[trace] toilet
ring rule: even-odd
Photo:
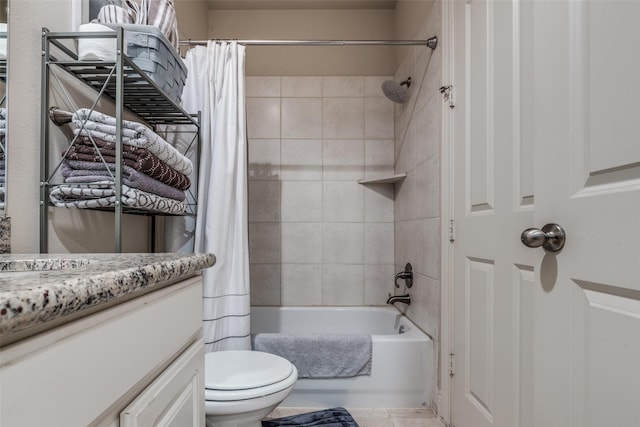
[[[207,427],[261,427],[261,421],[287,397],[293,388],[298,377],[297,369],[291,362],[279,356],[259,351],[234,350],[205,353],[205,410]]]

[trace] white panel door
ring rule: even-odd
[[[531,41],[527,5],[517,1],[474,0],[453,2],[454,38],[453,50],[454,96],[453,122],[454,214],[456,236],[453,248],[454,335],[455,373],[453,377],[452,423],[457,427],[513,426],[532,426],[532,330],[533,254],[519,242],[520,232],[531,225],[533,218],[533,161],[531,139],[531,91],[525,83],[530,81]]]
[[[640,1],[579,1],[534,1],[535,160],[537,167],[535,185],[536,192],[535,227],[552,221],[566,228],[567,242],[561,253],[553,256],[535,248],[536,257],[534,297],[535,339],[535,426],[551,427],[640,426],[640,133],[638,128],[640,117]]]

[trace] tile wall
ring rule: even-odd
[[[382,305],[392,287],[394,271],[394,189],[388,185],[366,186],[358,184],[357,180],[392,174],[394,162],[394,106],[382,95],[380,84],[390,76],[308,77],[247,77],[246,83],[249,148],[249,230],[252,305]]]
[[[435,341],[434,349],[439,349],[440,336],[441,244],[440,168],[441,150],[441,128],[443,100],[438,88],[442,85],[442,47],[433,50],[422,47],[407,48],[394,78],[398,81],[405,80],[409,76],[413,77],[408,100],[405,104],[395,106],[395,172],[407,172],[407,179],[395,186],[395,267],[399,272],[407,262],[411,262],[414,270],[414,285],[409,291],[413,303],[408,307],[398,305],[418,326],[429,334]],[[434,2],[427,20],[416,35],[415,39],[425,39],[435,35],[441,39],[441,2]],[[435,358],[434,375],[438,370],[437,358]],[[407,289],[400,289],[397,293],[404,293]],[[432,395],[436,396],[435,389]]]

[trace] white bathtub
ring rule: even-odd
[[[257,307],[251,307],[251,333],[271,332],[293,334],[336,333],[366,333],[372,335],[373,347],[371,376],[331,379],[299,379],[291,395],[281,405],[285,407],[328,407],[341,406],[353,408],[418,408],[429,404],[433,398],[430,394],[435,376],[430,370],[433,365],[433,347],[431,339],[421,331],[409,320],[392,307]]]

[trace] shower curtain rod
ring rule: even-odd
[[[438,40],[435,36],[425,40],[254,40],[214,39],[214,41],[237,41],[239,44],[247,46],[334,46],[357,45],[424,45],[432,49],[436,48]],[[206,45],[208,40],[190,40],[180,41],[181,45],[191,46],[198,45]]]

